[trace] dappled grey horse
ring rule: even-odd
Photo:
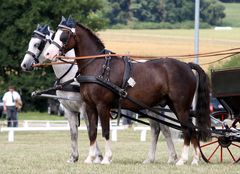
[[[74,83],[68,85],[69,91],[68,89],[58,90],[56,92],[57,97],[62,98],[68,98],[69,100],[58,99],[64,107],[65,116],[68,120],[70,126],[71,142],[71,153],[68,162],[73,163],[77,161],[79,156],[78,149],[78,129],[79,119],[78,115],[80,112],[81,116],[80,117],[85,119],[85,122],[88,128],[88,124],[87,117],[85,111],[85,105],[83,101],[79,92],[79,83]],[[30,41],[29,42],[28,49],[21,64],[22,69],[25,71],[33,71],[33,64],[41,63],[46,59],[43,55],[44,52],[49,45],[51,40],[51,37],[53,33],[48,26],[44,25],[45,26],[38,25],[37,29],[33,33]],[[58,79],[58,83],[61,84],[69,80],[74,78],[78,70],[77,66],[73,64],[69,64],[65,63],[67,64],[55,65],[52,66],[56,77]],[[101,162],[102,157],[101,153],[97,145],[97,150],[98,156],[95,161],[97,163]],[[68,56],[75,56],[73,49],[66,54]],[[77,88],[77,91],[72,90],[72,88]]]

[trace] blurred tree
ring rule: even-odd
[[[111,8],[109,9],[106,17],[110,19],[109,20],[111,25],[118,24],[126,24],[130,21],[151,22],[167,22],[174,23],[188,21],[194,21],[194,16],[195,0],[180,0],[182,1],[176,0],[121,0],[117,1],[113,0],[108,0]],[[217,25],[221,23],[221,19],[225,17],[224,11],[224,7],[219,1],[215,0],[202,0],[200,4],[201,4],[201,21],[208,23],[212,25]]]
[[[225,12],[224,14],[225,7],[217,0],[204,0],[202,4],[201,3],[200,12],[200,16],[201,20],[211,25],[220,25],[222,22],[222,20],[225,16]]]
[[[121,24],[127,24],[131,16],[130,11],[129,9],[131,0],[117,0],[119,1],[112,0],[108,0],[109,6],[106,16],[109,20],[110,25]]]
[[[0,11],[0,64],[0,96],[6,91],[8,85],[15,85],[22,95],[25,105],[24,109],[30,108],[30,103],[35,103],[36,105],[32,109],[38,109],[39,105],[43,104],[37,103],[46,100],[31,99],[30,94],[33,90],[46,88],[53,85],[54,77],[51,67],[38,70],[28,74],[21,72],[20,64],[27,48],[27,45],[30,39],[32,31],[35,29],[38,23],[50,25],[52,29],[55,29],[60,21],[62,14],[67,18],[69,14],[76,20],[88,26],[95,31],[106,27],[106,20],[103,16],[105,11],[104,9],[106,2],[105,0],[51,0],[53,1],[45,0],[10,0],[1,2]]]

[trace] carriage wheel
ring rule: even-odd
[[[229,138],[223,137],[215,138],[213,137],[211,142],[209,142],[205,144],[201,144],[199,145],[201,154],[204,161],[208,163],[217,163],[221,162],[232,163],[236,163],[240,161],[240,142],[233,142],[228,139]]]
[[[240,141],[232,141],[230,138],[222,136],[223,137],[212,137],[212,138],[211,142],[210,142],[203,144],[200,142],[199,144],[200,152],[204,161],[208,163],[217,163],[221,162],[228,163],[235,163],[240,162]],[[223,129],[225,128],[220,128]]]

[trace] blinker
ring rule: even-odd
[[[63,32],[60,37],[60,40],[64,45],[67,44],[69,37],[69,33],[67,32]]]

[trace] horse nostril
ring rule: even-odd
[[[26,64],[23,64],[23,67],[26,68]]]
[[[49,53],[49,52],[47,52],[46,54],[48,57]]]

